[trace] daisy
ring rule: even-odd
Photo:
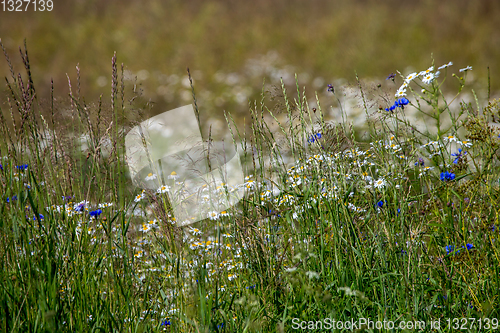
[[[157,178],[156,174],[150,173],[145,178],[146,181],[153,180]]]
[[[220,217],[219,216],[218,212],[214,211],[208,213],[208,217],[212,220],[216,220]]]
[[[461,72],[465,72],[469,70],[472,70],[472,67],[470,66],[465,67],[467,68],[463,68],[458,71]]]
[[[189,228],[190,230],[189,231],[195,236],[197,236],[202,235],[202,231],[196,228],[190,227]]]
[[[160,187],[157,191],[157,193],[162,194],[169,191],[169,186],[164,185]]]
[[[464,141],[458,141],[459,144],[468,148],[472,147],[472,143],[468,140]]]
[[[451,61],[447,64],[445,64],[439,67],[438,69],[440,70],[448,67],[453,65],[453,64]]]
[[[403,97],[407,96],[406,95],[406,88],[400,87],[402,88],[399,88],[395,95],[396,98]]]
[[[423,76],[429,74],[434,70],[434,66],[429,67],[427,70],[424,71],[422,71],[417,75],[419,76]]]
[[[450,142],[456,142],[458,141],[457,138],[452,135],[450,135],[444,138],[444,140],[446,140]]]
[[[146,233],[151,230],[151,228],[149,224],[142,224],[142,226],[141,231],[145,233]]]
[[[144,190],[143,193],[139,194],[136,196],[134,200],[136,203],[142,200],[144,196],[143,194],[144,194]]]
[[[435,76],[433,73],[427,73],[429,74],[424,74],[426,75],[422,78],[422,82],[425,84],[429,84],[434,80]]]
[[[409,83],[417,77],[417,73],[415,72],[410,74],[406,77],[405,82],[408,83]]]
[[[175,171],[173,171],[168,177],[168,179],[173,179],[175,180],[179,178],[179,177]]]
[[[378,180],[374,182],[373,186],[376,188],[380,188],[378,189],[385,187],[387,183],[386,182],[383,178],[379,178]]]

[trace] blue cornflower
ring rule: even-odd
[[[170,320],[165,320],[161,322],[161,326],[170,326],[171,324]]]
[[[309,143],[313,143],[317,140],[321,139],[322,138],[322,134],[321,133],[317,133],[315,134],[310,136],[310,138],[308,140]]]
[[[44,220],[44,216],[41,214],[39,214],[39,216],[40,220]],[[33,220],[36,221],[36,216],[33,216]]]
[[[450,155],[456,157],[456,158],[453,162],[455,165],[459,160],[459,159],[467,154],[467,153],[465,150],[462,154],[462,150],[460,147],[458,150],[458,153],[455,154],[453,153]]]
[[[392,105],[391,107],[384,109],[389,112],[393,112],[396,108],[396,105]]]
[[[378,202],[377,201],[376,207],[379,206],[377,207],[381,208],[385,205],[383,204],[386,203],[386,201],[382,201],[382,200]]]
[[[334,93],[334,89],[333,85],[329,84],[328,85],[327,91],[330,92]]]
[[[404,106],[409,104],[409,100],[403,97],[395,101],[393,105],[391,107],[387,108],[385,108],[386,111],[390,111],[390,112],[394,111],[397,107],[404,109]]]
[[[447,254],[449,254],[454,251],[454,245],[447,245],[445,248]]]
[[[469,250],[470,250],[474,247],[473,244],[467,243],[466,246],[466,249]],[[464,246],[461,247],[465,248]]]
[[[23,171],[27,169],[28,168],[28,164],[22,164],[24,165],[16,166],[16,167],[18,170]]]
[[[450,181],[455,179],[455,174],[447,171],[440,173],[440,177],[441,181]]]
[[[257,286],[255,285],[251,286],[247,286],[246,289],[253,289]]]
[[[222,324],[217,325],[217,329],[222,329],[224,327],[224,323],[220,323]]]
[[[392,73],[385,79],[387,80],[391,79],[393,82],[396,76],[396,74]]]
[[[395,106],[398,107],[404,108],[404,106],[409,104],[409,100],[408,99],[403,97],[403,98],[398,99],[395,103]]]
[[[100,209],[96,209],[98,210],[92,211],[90,212],[89,215],[95,217],[95,216],[99,216],[102,212],[102,210]]]
[[[4,171],[3,170],[3,167],[0,163],[0,170]]]

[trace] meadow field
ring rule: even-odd
[[[53,13],[2,14],[0,44],[5,59],[0,66],[5,82],[0,98],[0,332],[291,332],[295,331],[414,332],[495,332],[499,329],[500,265],[500,112],[498,55],[500,34],[493,28],[500,6],[494,1],[427,1],[377,4],[373,1],[325,2],[276,1],[268,7],[264,1],[238,5],[228,1],[174,3],[150,1],[147,6],[131,1],[57,3]],[[242,174],[240,183],[221,181],[188,192],[191,179],[184,174],[191,166],[168,169],[169,155],[136,172],[131,163],[128,134],[138,129],[157,126],[164,137],[153,143],[141,132],[139,140],[147,150],[152,145],[183,146],[171,133],[188,136],[175,119],[156,126],[150,119],[183,105],[192,106],[203,145],[194,171],[222,169],[228,156],[214,153],[217,141],[232,148]],[[176,200],[194,201],[193,218],[180,217]]]

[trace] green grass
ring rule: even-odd
[[[337,321],[379,320],[441,322],[441,327],[454,318],[483,318],[498,318],[500,281],[499,248],[499,133],[493,124],[500,119],[498,100],[459,104],[469,72],[459,72],[456,66],[442,69],[439,78],[427,84],[416,78],[407,89],[408,103],[389,112],[396,90],[379,92],[378,99],[372,101],[360,82],[360,94],[369,120],[365,136],[355,132],[350,123],[325,121],[325,111],[319,98],[313,111],[301,87],[283,86],[272,102],[265,95],[250,108],[251,117],[250,131],[238,127],[230,112],[225,114],[234,145],[241,155],[246,178],[241,186],[247,193],[237,206],[189,226],[180,227],[170,213],[168,195],[133,187],[124,158],[124,136],[131,127],[146,118],[140,107],[128,102],[132,97],[125,94],[128,85],[113,56],[110,107],[103,107],[101,101],[89,105],[80,93],[80,77],[70,83],[71,94],[65,103],[40,103],[30,73],[8,79],[8,107],[2,110],[1,138],[0,256],[0,326],[2,331],[17,332],[75,331],[80,332],[276,332],[292,331],[297,322],[331,318]],[[427,129],[411,122],[405,114],[411,111],[425,114]],[[452,103],[442,92],[446,80],[460,88]],[[67,122],[57,121],[54,115],[68,109]],[[86,133],[84,151],[76,139]],[[368,105],[381,102],[381,109],[373,112]],[[493,331],[493,323],[477,331]],[[344,110],[336,91],[332,96]],[[442,180],[445,171],[455,175]]]

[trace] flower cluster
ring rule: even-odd
[[[456,176],[455,174],[448,171],[447,171],[440,173],[440,177],[441,181],[449,181],[454,180]]]
[[[389,112],[393,112],[396,108],[400,107],[400,108],[404,109],[404,106],[409,104],[409,100],[403,97],[395,101],[395,102],[391,107],[387,108],[384,109]]]

